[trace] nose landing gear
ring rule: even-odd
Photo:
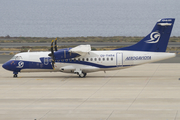
[[[14,76],[13,74],[13,77],[16,78],[18,77],[17,73],[18,75],[18,72],[13,72]]]
[[[13,78],[14,76],[14,78],[18,77],[17,74],[14,74]]]

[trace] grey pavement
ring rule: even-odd
[[[7,71],[0,67],[0,120],[72,120],[180,120],[180,79],[180,63],[151,63],[120,70],[101,72],[89,73],[86,78],[78,78],[78,76],[74,74],[69,74],[57,72],[53,73],[19,73],[19,78],[12,78],[12,72]]]
[[[0,55],[0,64],[2,64],[9,60],[14,56],[12,55]]]

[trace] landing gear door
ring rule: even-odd
[[[118,52],[117,54],[116,52],[116,66],[118,67],[122,67],[123,65],[123,53]]]

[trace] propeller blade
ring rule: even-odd
[[[48,55],[51,56],[52,60],[52,68],[55,70],[54,66],[55,62],[54,52],[53,48],[53,44],[54,40],[52,40],[51,45],[51,53]]]
[[[55,40],[55,51],[59,51],[57,49],[57,37]]]
[[[54,56],[53,44],[54,40],[52,40],[51,45],[51,55]]]
[[[52,67],[55,71],[54,65],[55,63],[53,59],[52,60]]]

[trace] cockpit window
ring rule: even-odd
[[[15,60],[22,60],[22,57],[20,56],[16,56]]]
[[[14,55],[11,59],[11,60],[15,60],[16,55],[15,57]]]
[[[10,59],[13,60],[22,60],[22,57],[20,56],[14,56]]]

